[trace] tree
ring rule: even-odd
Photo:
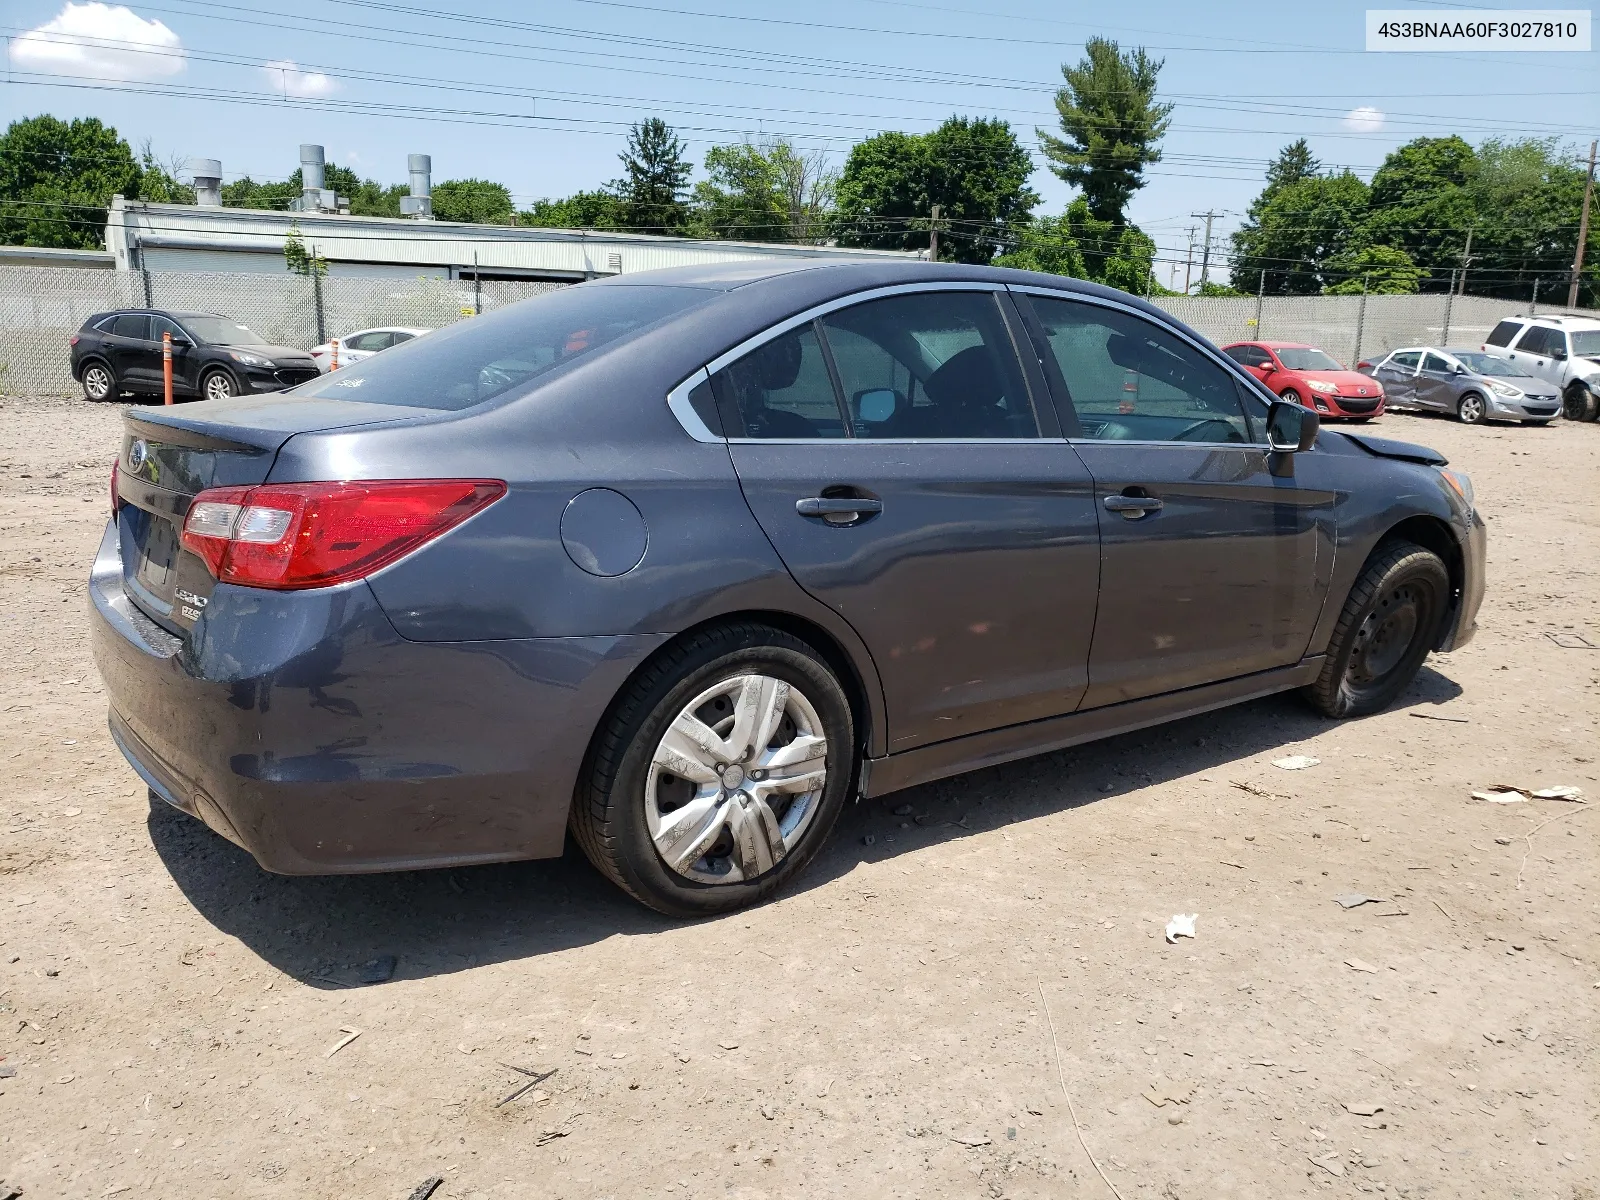
[[[1281,149],[1277,158],[1268,167],[1266,173],[1266,186],[1257,203],[1269,198],[1284,187],[1316,176],[1320,173],[1322,164],[1312,154],[1305,138],[1300,138]]]
[[[695,225],[711,236],[747,241],[774,242],[789,240],[789,215],[777,164],[761,148],[747,142],[713,147],[707,154],[704,163],[708,178],[697,185],[694,192]]]
[[[653,232],[672,233],[682,228],[689,220],[686,190],[693,167],[684,157],[686,145],[665,122],[658,118],[650,118],[630,128],[626,149],[619,157],[625,173],[608,188],[622,200],[626,224]]]
[[[580,192],[563,199],[537,199],[530,208],[518,213],[518,223],[526,226],[572,229],[617,229],[627,224],[623,200],[606,189],[589,192]]]
[[[1089,277],[1085,260],[1072,219],[1067,212],[1057,216],[1038,217],[1017,232],[1014,247],[1006,253],[995,259],[993,265],[1060,275],[1081,279]]]
[[[1476,215],[1472,186],[1480,164],[1471,146],[1459,137],[1417,138],[1390,153],[1373,177],[1368,218],[1364,222],[1360,241],[1403,249],[1424,272],[1424,284],[1447,288],[1454,268],[1460,267],[1467,233]]]
[[[821,149],[802,154],[786,140],[779,138],[760,142],[776,173],[789,227],[787,240],[800,243],[820,241],[825,235],[834,205],[838,174],[829,164],[825,153]]]
[[[952,117],[927,135],[884,132],[854,146],[837,183],[836,224],[841,245],[896,249],[918,249],[927,245],[932,205],[941,206],[942,259],[987,264],[999,249],[1011,246],[1031,219],[1031,210],[1040,198],[1026,185],[1033,163],[1006,121]]]
[[[1490,138],[1477,148],[1477,171],[1468,185],[1475,213],[1469,291],[1519,300],[1529,295],[1534,277],[1544,280],[1547,288],[1555,279],[1564,282],[1574,254],[1586,171],[1572,150],[1553,139],[1506,140]],[[1585,254],[1585,277],[1600,279],[1600,217],[1592,210],[1588,247]]]
[[[1125,209],[1133,193],[1143,186],[1143,167],[1161,160],[1158,144],[1169,128],[1173,105],[1155,102],[1156,82],[1164,61],[1150,58],[1142,47],[1124,54],[1116,41],[1096,37],[1085,42],[1086,57],[1075,67],[1061,66],[1066,85],[1056,92],[1055,103],[1064,140],[1042,129],[1036,131],[1054,175],[1082,190],[1094,218],[1120,226],[1125,224]]]
[[[285,239],[284,248],[284,257],[288,271],[307,277],[316,276],[326,277],[328,268],[326,260],[320,253],[307,249],[297,221],[293,222]]]
[[[1138,295],[1143,295],[1152,290],[1154,282],[1153,265],[1155,245],[1152,239],[1133,225],[1121,227],[1115,250],[1107,259],[1101,281],[1107,285]]]
[[[1330,176],[1313,176],[1285,185],[1257,200],[1245,224],[1233,234],[1232,284],[1238,290],[1253,294],[1259,286],[1272,295],[1316,295],[1334,281],[1327,274],[1327,260],[1361,243],[1368,210],[1368,186],[1349,171]]]
[[[1326,273],[1330,278],[1345,277],[1340,281],[1324,287],[1324,295],[1391,294],[1415,294],[1425,273],[1415,266],[1405,251],[1390,246],[1368,245],[1336,256],[1328,260]]]
[[[48,114],[14,121],[0,137],[0,243],[60,248],[101,248],[109,198],[116,194],[132,197],[139,195],[141,172],[128,143],[119,137],[116,130],[91,117],[64,122]]]
[[[152,140],[147,138],[141,147],[140,156],[141,177],[137,198],[143,201],[165,203],[194,204],[196,200],[194,187],[178,182],[177,175],[183,168],[185,162],[176,155],[164,164],[154,152]]]
[[[478,179],[444,181],[432,188],[433,214],[438,220],[472,223],[508,225],[512,223],[514,208],[509,191],[503,184]]]

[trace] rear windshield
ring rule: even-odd
[[[292,389],[294,395],[447,410],[462,410],[501,396],[537,377],[628,334],[708,300],[712,293],[696,289],[649,285],[567,287],[440,330]]]
[[[1494,328],[1485,340],[1487,344],[1503,347],[1508,346],[1515,335],[1522,327],[1520,322],[1509,320],[1502,320]]]
[[[1459,352],[1455,355],[1467,369],[1480,375],[1500,377],[1527,377],[1527,373],[1513,363],[1482,352]]]
[[[1282,347],[1275,351],[1279,359],[1287,370],[1302,371],[1338,371],[1343,369],[1339,363],[1318,349]]]

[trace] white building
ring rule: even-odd
[[[402,218],[378,218],[317,211],[286,212],[132,201],[113,196],[106,228],[106,244],[119,271],[285,273],[284,242],[297,229],[307,249],[328,261],[328,276],[453,279],[575,281],[665,267],[741,260],[871,256],[909,259],[913,254],[816,246],[704,240],[626,233],[469,224]]]

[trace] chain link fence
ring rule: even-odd
[[[135,306],[223,314],[242,322],[270,343],[306,349],[330,338],[377,325],[435,329],[566,285],[539,281],[473,281],[422,277],[411,279],[325,277],[318,279],[293,274],[134,272],[64,268],[0,267],[0,395],[65,395],[78,390],[70,373],[69,341],[92,313]]]
[[[328,277],[317,279],[291,274],[132,272],[65,268],[0,267],[0,394],[61,395],[76,391],[69,365],[69,340],[92,313],[126,306],[221,313],[243,322],[271,343],[302,348],[370,326],[440,327],[566,285],[544,282]],[[1301,342],[1317,346],[1349,365],[1409,344],[1477,346],[1502,316],[1527,311],[1526,306],[1489,298],[1431,294],[1407,296],[1333,296],[1244,298],[1166,297],[1153,302],[1218,344],[1261,339]]]

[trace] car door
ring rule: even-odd
[[[1071,711],[1084,694],[1097,595],[1099,552],[1092,479],[1075,452],[1059,435],[1036,365],[1018,360],[1014,310],[1002,288],[953,285],[908,285],[841,302],[786,322],[711,363],[712,381],[737,474],[752,512],[800,586],[848,620],[871,651],[883,684],[891,752]]]
[[[1376,375],[1383,386],[1387,404],[1409,406],[1415,403],[1415,377],[1421,361],[1422,350],[1407,350],[1393,353],[1380,368]]]
[[[1415,402],[1418,407],[1436,411],[1454,412],[1456,407],[1458,378],[1452,363],[1436,352],[1425,351],[1411,385]]]
[[[1524,370],[1535,376],[1558,384],[1564,363],[1556,360],[1553,354],[1559,345],[1564,351],[1564,339],[1561,331],[1539,325],[1529,325],[1510,351],[1509,358]]]
[[[1264,441],[1265,404],[1205,349],[1142,315],[1113,303],[1038,294],[1028,296],[1053,368],[1061,422],[1095,480],[1101,535],[1100,605],[1091,650],[1084,708],[1121,702],[1293,664],[1304,655],[1327,592],[1331,570],[1333,492],[1313,454],[1295,456],[1292,473],[1273,470]]]
[[[119,386],[132,391],[150,391],[159,385],[160,355],[156,350],[152,364],[152,349],[149,338],[150,317],[142,313],[126,313],[118,316],[110,323],[105,341],[105,347]]]
[[[197,391],[197,353],[193,338],[174,322],[164,317],[153,315],[151,319],[151,339],[157,348],[157,362],[155,372],[155,385],[164,390],[164,382],[161,355],[163,347],[163,334],[169,334],[173,337],[172,351],[173,381],[174,391],[190,393]]]

